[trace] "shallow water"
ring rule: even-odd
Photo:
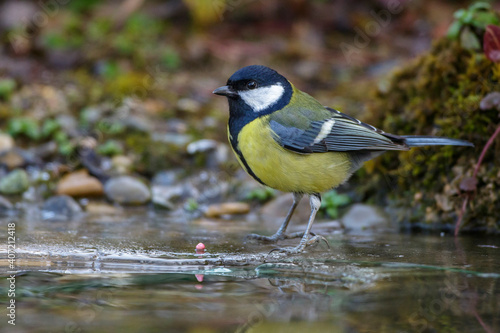
[[[16,332],[271,332],[500,332],[500,239],[484,237],[461,237],[457,240],[449,236],[371,232],[353,234],[336,231],[326,235],[331,249],[323,243],[301,255],[287,256],[267,255],[275,246],[245,242],[244,237],[249,232],[274,232],[263,224],[240,221],[215,221],[203,220],[188,222],[160,215],[127,212],[121,216],[89,217],[74,221],[56,222],[10,218],[0,218],[2,243],[0,249],[1,258],[7,258],[8,223],[15,223],[16,262],[11,270],[6,259],[1,261],[2,276],[9,276],[12,269],[17,272],[15,283]],[[8,304],[8,280],[2,279],[0,295],[3,304]],[[0,329],[14,332],[3,306]],[[208,247],[205,254],[196,254],[194,248],[201,241]],[[297,239],[279,245],[295,244]]]

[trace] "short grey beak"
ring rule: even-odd
[[[213,94],[230,97],[234,97],[238,95],[233,89],[228,86],[223,86],[218,88],[213,91]]]

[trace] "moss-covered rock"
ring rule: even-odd
[[[29,180],[26,171],[19,169],[15,169],[8,174],[0,180],[0,193],[11,195],[20,194],[27,190],[29,186]]]
[[[483,147],[500,122],[498,109],[480,110],[480,102],[488,93],[500,90],[500,64],[491,62],[483,53],[463,48],[458,41],[443,38],[435,43],[430,51],[394,73],[387,89],[376,91],[374,99],[369,108],[369,115],[366,121],[395,134],[437,135],[467,140],[476,144],[474,149],[463,147],[434,147],[418,149],[400,153],[388,153],[370,163],[357,175],[363,179],[365,195],[379,201],[388,196],[394,205],[405,207],[399,214],[400,221],[415,222],[431,227],[455,224],[464,196],[459,187],[461,179],[471,175]],[[486,155],[478,174],[478,187],[465,216],[465,229],[479,229],[500,232],[500,203],[498,199],[500,186],[500,140],[496,140]]]

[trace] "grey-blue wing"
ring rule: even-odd
[[[295,127],[289,120],[286,124],[280,122],[279,118],[270,117],[270,125],[275,137],[276,141],[285,148],[298,153],[307,154],[333,151],[342,152],[375,151],[398,150],[407,150],[410,148],[405,143],[405,138],[387,133],[331,108],[326,108],[329,112],[327,116],[320,120],[310,121],[305,127],[301,116],[302,122]]]

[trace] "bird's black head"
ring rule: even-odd
[[[240,69],[233,74],[227,81],[227,85],[214,90],[214,94],[226,96],[229,102],[230,112],[231,117],[246,118],[247,122],[259,117],[281,109],[289,103],[293,92],[293,88],[286,78],[281,75],[274,70],[264,66],[256,65],[252,65]]]

